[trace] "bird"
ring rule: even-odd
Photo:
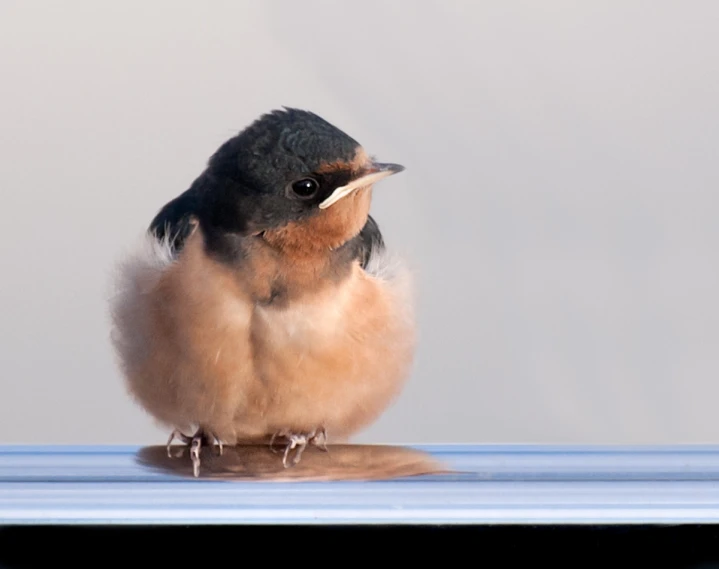
[[[117,265],[116,292],[111,301],[112,342],[129,394],[158,424],[171,430],[167,452],[177,437],[190,448],[194,477],[200,476],[200,448],[261,443],[276,449],[277,440],[283,441],[282,465],[295,466],[309,443],[325,450],[328,442],[341,443],[375,421],[397,399],[412,369],[416,346],[413,274],[404,260],[388,251],[378,224],[369,213],[374,184],[405,169],[399,164],[378,162],[354,138],[309,110],[284,107],[265,113],[220,146],[188,189],[162,207],[134,246]]]

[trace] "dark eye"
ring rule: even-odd
[[[317,181],[311,178],[305,178],[292,183],[292,191],[297,195],[304,198],[308,198],[312,196],[318,191],[319,185]]]

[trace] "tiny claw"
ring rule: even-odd
[[[329,452],[327,445],[327,437],[326,428],[322,427],[311,437],[310,442],[320,450],[324,452]]]
[[[284,468],[288,468],[289,467],[288,462],[288,457],[290,452],[295,446],[294,442],[290,442],[286,445],[282,461]]]
[[[205,443],[210,446],[214,447],[215,445],[219,447],[219,455],[223,455],[224,449],[224,444],[220,438],[217,435],[210,431],[204,431],[201,429],[199,429],[195,436],[199,436],[203,438]]]
[[[172,444],[176,438],[182,441],[186,445],[190,443],[190,438],[186,436],[180,431],[178,429],[174,429],[171,433],[168,439],[166,449],[167,447],[167,456],[172,459],[171,448]]]
[[[310,439],[311,435],[290,433],[283,436],[286,436],[288,440],[283,456],[283,467],[288,468],[294,466],[298,463]],[[297,449],[294,455],[289,462],[288,459],[292,450]]]
[[[297,461],[293,458],[292,460],[288,461],[289,456],[291,451],[296,447],[292,444],[288,444],[285,449],[283,456],[282,462],[284,468],[288,468],[292,466],[296,465]]]
[[[271,452],[275,454],[277,454],[279,451],[275,448],[274,444],[278,436],[284,436],[279,433],[274,433],[271,437],[269,443],[269,447]]]
[[[191,448],[190,453],[191,458],[193,467],[193,474],[195,478],[199,477],[200,463],[200,451],[202,443],[202,436],[195,436],[192,440]]]
[[[173,430],[170,435],[167,442],[166,447],[167,454],[168,458],[172,458],[171,447],[171,446],[174,441],[177,430]]]
[[[297,450],[293,457],[291,461],[291,466],[294,466],[299,463],[299,462],[304,451],[308,444],[304,443],[297,446]]]

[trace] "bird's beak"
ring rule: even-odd
[[[371,167],[360,177],[353,180],[346,185],[336,188],[329,197],[319,204],[319,209],[326,209],[344,197],[350,194],[357,189],[369,186],[384,178],[403,171],[406,168],[397,164],[391,164],[373,163]]]

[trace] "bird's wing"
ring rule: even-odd
[[[384,241],[380,230],[375,220],[370,216],[368,216],[367,222],[358,236],[360,240],[359,254],[360,263],[363,269],[366,269],[369,261],[373,254],[376,255],[384,251],[385,247]]]
[[[164,206],[150,224],[149,231],[160,241],[166,241],[171,250],[173,257],[181,251],[185,241],[192,233],[196,225],[195,217],[197,212],[197,199],[196,192],[191,188]]]

